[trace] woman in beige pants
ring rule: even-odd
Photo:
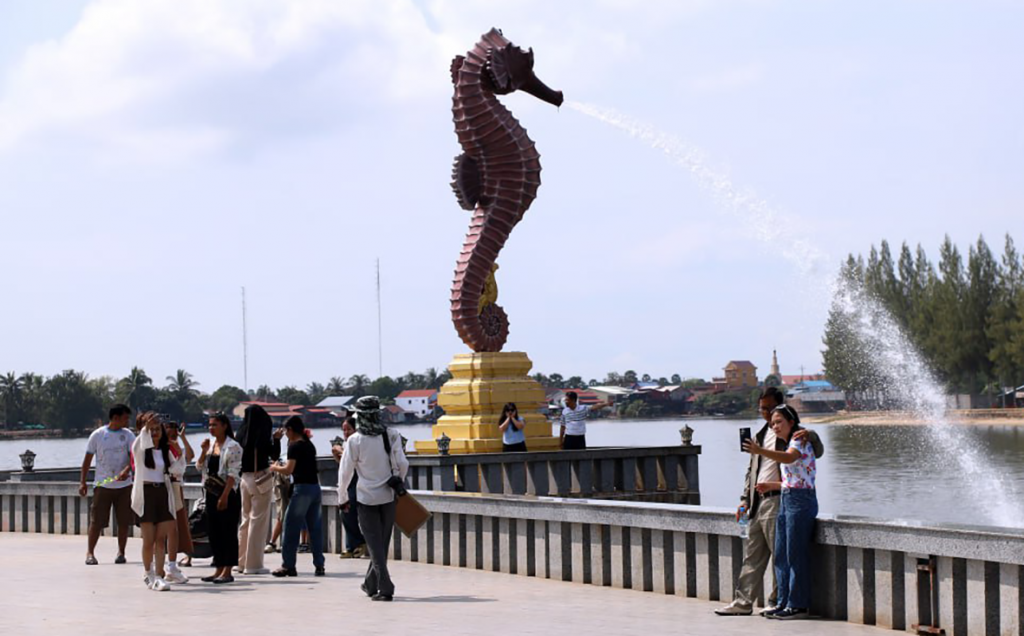
[[[239,535],[239,558],[238,571],[247,574],[265,574],[270,572],[264,565],[264,547],[267,541],[270,527],[270,507],[274,482],[273,475],[268,469],[271,461],[276,461],[280,456],[280,433],[272,433],[273,425],[271,418],[261,406],[253,404],[246,408],[243,422],[236,436],[243,450],[241,476],[241,495],[242,511]]]

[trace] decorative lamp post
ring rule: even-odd
[[[34,462],[36,454],[30,450],[26,450],[23,454],[19,455],[21,461],[22,467],[23,472],[32,472],[34,468]]]
[[[442,436],[436,439],[438,454],[445,456],[449,454],[449,450],[451,439],[446,433],[442,432]]]
[[[692,446],[692,441],[694,430],[690,427],[684,423],[684,425],[679,431],[681,438],[681,444],[684,446]]]

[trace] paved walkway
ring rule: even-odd
[[[84,566],[85,537],[0,534],[0,634],[60,635],[77,634],[204,635],[393,634],[544,634],[558,633],[603,636],[622,634],[699,634],[868,635],[881,636],[883,629],[826,621],[776,622],[757,617],[720,618],[711,613],[719,604],[630,591],[421,564],[395,562],[393,572],[398,594],[392,604],[371,602],[357,589],[367,562],[343,560],[329,554],[327,578],[313,578],[310,555],[299,555],[300,577],[279,579],[268,576],[236,576],[236,584],[217,586],[197,581],[211,571],[206,566],[184,569],[198,580],[161,594],[147,590],[142,582],[138,540],[129,540],[129,565],[112,565],[116,543],[110,538],[102,537],[97,553],[100,566]],[[279,555],[269,555],[268,565],[279,566]]]

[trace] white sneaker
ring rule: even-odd
[[[263,567],[265,568],[253,569],[245,569],[242,573],[246,575],[258,575],[269,574],[270,572],[269,568]]]
[[[169,591],[171,587],[170,583],[164,579],[157,576],[153,581],[150,588],[151,590],[160,592],[165,591]]]
[[[166,575],[163,580],[173,584],[186,584],[190,579],[182,572],[178,568],[177,564],[173,563],[168,563],[166,570]]]
[[[734,601],[726,606],[715,611],[715,614],[722,616],[750,616],[752,613],[752,607],[741,605]]]

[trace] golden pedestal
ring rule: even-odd
[[[527,447],[531,451],[558,450],[558,439],[552,435],[550,423],[542,412],[546,407],[544,388],[528,375],[533,365],[524,352],[486,352],[456,355],[449,367],[453,377],[440,389],[437,402],[446,413],[432,429],[432,438],[437,439],[444,433],[451,439],[449,454],[496,452],[502,451],[502,435],[498,427],[504,405],[514,401],[524,422]],[[415,442],[415,448],[419,454],[437,454],[436,441]]]

